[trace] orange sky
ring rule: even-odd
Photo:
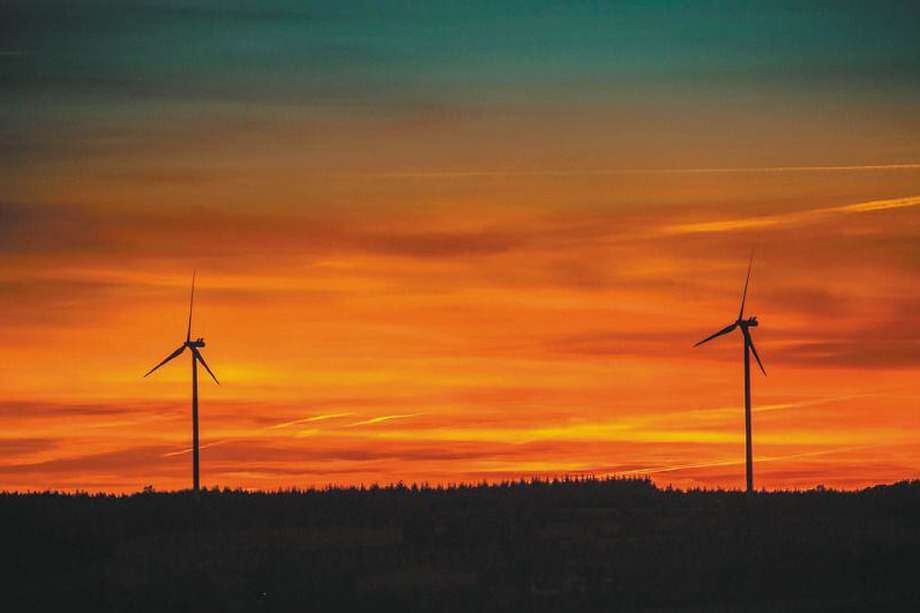
[[[134,99],[104,91],[105,104],[76,92],[65,108],[31,81],[19,89],[40,101],[18,110],[17,124],[29,146],[5,148],[0,188],[0,489],[131,490],[190,486],[190,382],[186,355],[145,380],[140,376],[182,341],[192,269],[200,275],[193,334],[206,337],[205,356],[223,383],[201,382],[202,484],[259,488],[404,481],[438,483],[559,475],[649,474],[658,484],[741,488],[744,476],[741,341],[733,335],[693,350],[692,344],[733,320],[751,248],[756,251],[748,311],[762,321],[753,334],[769,376],[753,376],[755,473],[757,487],[854,487],[915,477],[920,469],[918,238],[920,215],[920,130],[914,94],[888,83],[840,98],[837,81],[805,86],[753,80],[676,83],[677,101],[662,76],[628,90],[586,94],[592,79],[483,85],[486,63],[457,73],[480,85],[476,95],[420,84],[409,100],[334,104],[271,99]],[[38,42],[20,56],[6,50],[0,62],[20,62],[43,49]]]
[[[329,182],[330,199],[374,191],[374,210],[330,207],[305,215],[293,210],[246,212],[213,205],[180,212],[139,204],[127,215],[106,201],[108,181],[82,180],[70,206],[39,208],[47,231],[3,264],[6,298],[2,342],[2,487],[131,490],[149,483],[161,488],[184,487],[189,478],[189,372],[184,357],[145,381],[139,376],[181,341],[191,267],[201,274],[194,332],[207,338],[206,356],[224,385],[202,382],[203,482],[209,485],[264,487],[404,481],[444,482],[560,474],[650,473],[658,483],[738,487],[743,476],[740,341],[733,336],[695,350],[690,345],[730,321],[736,311],[748,250],[757,249],[748,311],[762,319],[754,335],[770,377],[754,377],[756,478],[762,487],[855,486],[912,477],[919,467],[916,367],[915,241],[920,199],[912,196],[920,169],[838,171],[352,178]],[[154,181],[140,186],[137,199],[154,198],[160,187]],[[22,210],[23,233],[38,222]]]

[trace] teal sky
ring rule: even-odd
[[[125,132],[126,147],[148,134],[130,136],[128,126],[145,119],[194,120],[206,109],[208,116],[245,119],[271,108],[282,114],[324,109],[386,119],[436,112],[461,117],[479,114],[534,114],[536,120],[550,122],[581,113],[656,109],[663,120],[711,121],[721,113],[730,127],[737,117],[790,130],[828,113],[874,124],[884,123],[893,134],[920,99],[920,11],[913,2],[596,2],[435,3],[421,2],[37,2],[7,2],[2,10],[0,62],[3,156],[10,162],[41,159],[78,139],[90,146],[112,139],[111,130]],[[893,158],[909,153],[894,143],[876,155]]]

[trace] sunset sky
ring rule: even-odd
[[[693,350],[692,344],[734,320],[750,252],[755,251],[748,311],[762,322],[753,334],[769,376],[753,375],[755,483],[769,489],[816,486],[851,488],[918,477],[920,464],[920,11],[914,2],[520,2],[501,9],[496,2],[16,1],[0,7],[0,488],[125,491],[190,487],[190,364],[186,355],[144,380],[141,375],[183,341],[192,271],[199,271],[193,335],[206,337],[205,356],[223,385],[201,380],[202,485],[254,488],[407,482],[445,483],[560,475],[649,475],[662,486],[743,487],[742,339],[737,333]]]

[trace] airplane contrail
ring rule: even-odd
[[[354,415],[352,412],[340,412],[342,413],[337,413],[318,415],[301,419],[280,423],[264,428],[268,430],[280,429],[302,423],[321,421],[343,417]]]
[[[872,397],[877,394],[863,393],[865,394],[852,394],[792,402],[763,405],[752,408],[752,412],[757,413],[808,407],[813,406],[857,398]],[[666,418],[670,418],[675,415],[695,415],[718,414],[729,413],[734,414],[738,409],[734,407],[722,407],[724,408],[703,409],[699,409],[666,414],[656,417],[659,419]]]
[[[614,472],[610,473],[615,476],[621,476],[640,475],[687,470],[712,467],[731,466],[743,464],[744,460],[733,459],[701,463],[675,465]],[[882,444],[853,446],[779,456],[764,456],[755,458],[755,462],[759,463],[784,461],[808,457],[820,456],[881,447],[886,446]]]
[[[353,415],[355,413],[349,412],[343,412],[341,413],[323,414],[297,420],[285,422],[264,427],[256,431],[257,432],[280,429],[296,424],[321,421]],[[202,449],[215,446],[236,440],[242,437],[235,437],[233,438],[221,439],[200,447]],[[187,453],[193,449],[189,448],[163,454],[163,458]]]
[[[199,445],[198,449],[204,449],[221,445],[232,441],[234,439],[222,439],[203,445]],[[191,452],[195,449],[192,447],[187,448],[183,449],[177,451],[165,453],[160,457],[169,457],[186,454]]]
[[[662,233],[671,235],[680,234],[716,233],[755,229],[815,221],[828,216],[871,212],[891,209],[908,208],[920,206],[920,196],[909,196],[899,198],[868,201],[840,206],[806,210],[774,215],[695,223],[671,225],[663,228]]]
[[[372,418],[365,420],[345,425],[344,427],[354,427],[364,425],[370,425],[392,420],[399,419],[408,418],[422,415],[422,413],[414,413],[412,414],[401,414],[384,416]]]
[[[256,431],[261,432],[272,430],[282,429],[296,424],[322,421],[354,415],[354,412],[340,412],[342,413],[323,414],[267,426]],[[411,414],[406,414],[383,416],[369,419],[345,425],[346,428],[364,425],[370,425],[396,419],[407,418],[421,415],[421,413],[415,413]],[[238,440],[243,437],[232,437],[234,438],[221,439],[199,447],[199,449],[203,449],[219,445]],[[168,457],[185,454],[192,450],[192,448],[187,448],[164,454],[161,457]],[[305,436],[307,432],[312,435],[317,431],[314,430],[298,432],[295,436]]]
[[[920,170],[920,163],[910,162],[898,164],[827,165],[792,166],[734,167],[672,168],[653,168],[643,169],[639,168],[568,170],[481,170],[459,171],[414,171],[347,174],[348,177],[385,178],[399,179],[404,178],[463,178],[488,177],[567,176],[641,175],[646,174],[724,174],[769,173],[836,172],[884,171]]]
[[[630,425],[626,430],[634,430],[648,424],[664,420],[670,421],[679,416],[698,416],[728,414],[734,414],[738,411],[736,407],[722,407],[720,408],[696,409],[645,417]],[[872,396],[875,394],[851,394],[849,395],[827,397],[801,401],[762,405],[751,410],[755,413],[784,410],[817,405],[855,398]],[[353,411],[318,415],[302,419],[290,421],[264,427],[254,432],[263,432],[281,429],[295,424],[323,421],[354,415]],[[413,417],[423,413],[395,415],[373,418],[340,426],[344,428],[357,427],[363,425],[370,425],[395,419]],[[246,437],[235,437],[215,441],[201,447],[204,448],[239,440]],[[293,433],[295,437],[315,436],[320,430],[312,429]],[[163,457],[179,455],[190,452],[190,448],[167,453]],[[467,437],[472,435],[475,440],[475,434],[465,430]]]

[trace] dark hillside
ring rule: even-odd
[[[435,489],[401,487],[270,493],[207,490],[197,504],[187,493],[147,493],[121,497],[53,494],[0,494],[4,594],[15,610],[173,611],[374,611],[751,610],[912,610],[920,603],[920,481],[853,492],[814,491],[745,495],[733,492],[683,492],[660,490],[643,480],[581,480]]]

